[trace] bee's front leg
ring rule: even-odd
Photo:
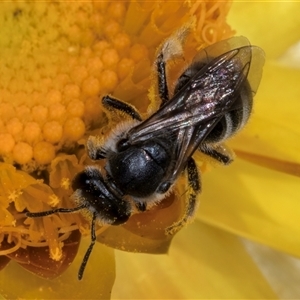
[[[115,112],[120,114],[123,116],[125,115],[131,119],[138,121],[142,121],[142,118],[139,113],[133,105],[124,102],[109,95],[107,95],[102,98],[102,103],[105,108],[110,112]],[[107,158],[107,147],[104,147],[106,141],[107,141],[106,137],[102,136],[89,136],[87,143],[87,152],[89,156],[92,160],[99,160]]]
[[[127,115],[133,119],[133,120],[142,121],[142,119],[139,113],[134,106],[124,102],[118,99],[108,95],[107,95],[102,98],[102,103],[105,108],[110,111],[112,111],[116,110],[122,113]]]

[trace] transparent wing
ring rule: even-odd
[[[163,106],[154,114],[129,132],[129,140],[131,144],[148,139],[154,135],[161,135],[172,134],[177,131],[189,127],[197,127],[201,124],[218,117],[227,112],[234,103],[240,87],[245,82],[250,69],[253,47],[249,46],[245,46],[241,48],[231,50],[214,59],[202,68],[177,92],[174,97]]]
[[[250,47],[251,49],[250,66],[247,78],[249,84],[254,95],[258,88],[262,75],[262,71],[265,60],[265,56],[264,51],[260,48],[256,46],[252,46],[247,38],[243,36],[239,36],[237,37],[233,37],[229,39],[223,40],[208,47],[207,47],[198,53],[193,60],[192,65],[198,63],[204,65],[211,63],[214,59],[220,56],[225,53],[229,52],[235,49],[246,47]]]

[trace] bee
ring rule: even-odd
[[[109,95],[103,97],[102,104],[108,111],[116,111],[127,117],[127,121],[114,128],[108,137],[103,140],[99,137],[91,136],[87,142],[87,153],[93,161],[105,160],[105,168],[101,169],[95,165],[88,166],[73,179],[72,186],[77,207],[71,208],[59,208],[41,212],[27,212],[28,217],[41,217],[56,213],[70,213],[81,210],[87,210],[91,216],[91,242],[80,267],[78,275],[79,280],[83,277],[84,270],[96,240],[95,225],[98,220],[101,224],[117,225],[125,223],[134,212],[143,212],[162,201],[171,190],[180,175],[186,171],[189,188],[188,199],[182,219],[166,229],[166,234],[174,234],[194,216],[199,199],[198,195],[201,190],[200,176],[193,155],[197,150],[224,165],[230,164],[233,160],[231,155],[223,145],[223,142],[245,126],[251,114],[253,99],[261,79],[265,53],[258,47],[251,45],[245,37],[234,37],[209,46],[198,53],[188,68],[184,70],[178,79],[171,97],[167,81],[166,63],[182,53],[182,48],[185,32],[180,32],[165,41],[158,51],[154,66],[157,73],[158,93],[161,102],[159,109],[144,120],[135,107]]]

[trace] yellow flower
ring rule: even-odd
[[[51,2],[21,2],[1,3],[2,12],[1,27],[5,31],[0,38],[0,115],[0,154],[3,159],[0,169],[0,236],[2,256],[0,256],[0,292],[6,298],[109,298],[115,275],[114,250],[97,243],[90,258],[83,281],[77,282],[77,271],[90,240],[84,238],[77,255],[80,238],[79,230],[89,235],[88,222],[79,214],[63,215],[34,219],[25,218],[24,209],[35,212],[58,207],[72,207],[70,181],[89,162],[83,150],[87,137],[92,134],[105,133],[117,120],[107,119],[101,109],[99,97],[108,93],[132,103],[145,115],[148,104],[147,92],[151,83],[151,68],[157,46],[176,29],[190,20],[191,15],[196,16],[196,35],[185,45],[191,57],[196,49],[233,35],[225,20],[229,5],[225,2],[178,1],[114,1],[74,2]],[[297,86],[298,72],[279,65],[279,58],[291,44],[297,41],[297,3],[278,7],[271,3],[251,5],[234,3],[229,24],[266,51],[269,60],[265,69],[264,79],[255,100],[255,111],[248,127],[230,143],[240,157],[228,168],[218,168],[203,175],[203,191],[199,213],[195,222],[184,229],[174,238],[168,255],[157,256],[116,251],[117,277],[113,290],[113,298],[276,298],[279,288],[274,286],[256,261],[258,252],[249,254],[251,249],[247,242],[241,242],[240,237],[248,238],[299,257],[298,203],[299,147],[294,141],[300,135],[297,125]],[[165,224],[173,223],[181,212],[180,202],[171,198],[149,212],[134,216],[126,225],[99,229],[98,241],[123,250],[163,253],[168,250],[171,240],[163,235]],[[38,275],[53,278],[62,273],[57,279],[48,280],[30,274],[14,262],[9,262],[9,257]],[[280,23],[285,17],[275,16],[282,11],[289,15],[288,22]],[[266,24],[266,11],[270,16],[270,24]],[[150,226],[154,215],[159,222]],[[266,34],[261,29],[269,27]],[[277,23],[271,23],[271,15]]]

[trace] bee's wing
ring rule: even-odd
[[[221,117],[217,117],[207,122],[201,124],[197,127],[190,127],[184,128],[179,130],[178,135],[178,141],[176,149],[175,148],[176,154],[176,159],[172,175],[173,179],[177,178],[178,174],[180,174],[183,170],[186,165],[187,161],[193,154],[198,147],[202,140],[204,140],[207,135],[210,131],[210,128],[212,128],[217,124]],[[169,179],[172,181],[172,178]]]
[[[234,37],[219,42],[209,46],[199,52],[194,58],[190,66],[184,73],[186,77],[190,77],[194,76],[196,72],[203,68],[206,65],[210,64],[214,59],[219,57],[223,54],[232,51],[233,49],[237,49],[245,47],[251,47],[251,57],[249,57],[250,67],[247,78],[249,85],[251,88],[253,95],[255,94],[258,88],[262,75],[262,68],[264,64],[265,58],[264,52],[260,47],[252,46],[247,38],[242,36]],[[176,91],[177,85],[175,89]]]
[[[151,138],[154,134],[156,136],[177,133],[179,130],[191,127],[201,128],[204,123],[221,116],[229,110],[235,101],[240,88],[247,78],[252,62],[252,50],[255,48],[251,46],[244,46],[240,48],[231,50],[211,60],[203,67],[177,92],[175,96],[150,117],[137,126],[131,129],[129,133],[129,139],[132,144]]]
[[[262,68],[264,61],[264,53],[260,48],[249,45],[248,39],[241,37],[222,41],[203,50],[199,54],[195,59],[191,67],[194,68],[191,72],[185,70],[184,75],[188,77],[188,81],[183,80],[183,83],[177,91],[174,97],[165,104],[155,113],[150,117],[129,131],[129,140],[131,144],[137,143],[155,137],[176,138],[176,142],[174,146],[176,161],[173,176],[176,177],[178,173],[182,171],[187,161],[223,116],[231,109],[238,97],[241,89],[245,85],[249,85],[253,95],[256,93],[262,74]]]

